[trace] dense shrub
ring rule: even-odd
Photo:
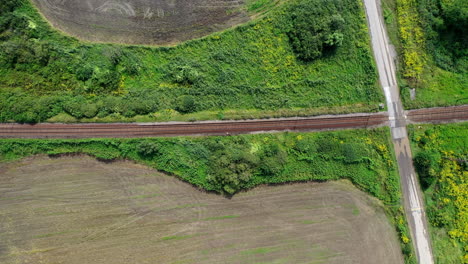
[[[394,217],[394,224],[403,240],[406,257],[413,260],[408,231],[400,204],[399,178],[395,170],[390,148],[386,147],[390,142],[388,129],[362,130],[313,133],[288,133],[245,135],[222,137],[149,138],[145,139],[93,139],[71,140],[34,140],[0,139],[0,161],[9,160],[40,153],[56,154],[65,153],[86,153],[102,159],[110,159],[123,158],[135,160],[151,166],[159,170],[173,174],[188,182],[206,190],[219,192],[228,195],[262,184],[286,183],[296,181],[350,179],[356,186],[382,200],[386,205],[387,212]],[[337,150],[338,156],[330,155],[326,158],[320,157],[315,146],[326,146],[324,142],[332,140],[337,143],[327,150]],[[351,152],[353,164],[347,164],[339,154]],[[363,149],[368,162],[353,149],[359,147]]]
[[[309,0],[305,1],[301,1],[297,4],[291,7],[289,16],[291,27],[287,33],[292,46],[299,59],[306,61],[310,61],[319,57],[328,50],[341,46],[344,38],[343,31],[345,22],[343,18],[339,13],[336,7],[342,4],[338,1]]]
[[[443,1],[441,0],[420,0],[418,3],[418,10],[422,17],[422,22],[427,40],[427,45],[428,50],[433,57],[436,64],[445,70],[464,73],[468,72],[468,34],[466,29],[468,28],[468,5],[466,1],[460,0]]]
[[[142,141],[137,145],[137,149],[136,149],[139,154],[147,158],[151,158],[154,155],[159,153],[159,148],[160,146],[156,143],[149,141]]]
[[[126,139],[74,140],[33,140],[29,141],[3,140],[0,145],[0,159],[5,158],[9,155],[20,156],[44,152],[54,154],[72,152],[84,152],[104,159],[129,158],[144,162],[164,171],[175,174],[191,183],[206,189],[229,194],[264,183],[278,183],[292,181],[315,180],[325,180],[347,178],[360,187],[386,202],[391,203],[398,201],[398,180],[392,179],[396,176],[388,149],[382,152],[381,144],[387,144],[384,129],[370,131],[347,131],[319,133],[300,133],[245,135],[226,137]],[[336,142],[329,148],[326,156],[313,148],[304,148],[308,144],[328,147],[330,141]],[[343,160],[343,154],[358,146],[366,150],[359,152],[353,150],[349,160]],[[78,105],[83,98],[78,98],[75,102]],[[365,160],[372,159],[372,166]],[[77,109],[83,112],[80,107],[74,105]],[[304,157],[314,157],[309,159]]]
[[[191,113],[196,111],[196,104],[195,99],[193,96],[185,95],[187,96],[182,96],[180,99],[180,103],[176,106],[176,110],[182,113]]]
[[[118,89],[120,83],[121,77],[120,73],[116,71],[111,68],[103,68],[95,67],[92,75],[90,79],[87,83],[87,91],[91,93],[108,93],[114,91]]]
[[[179,84],[186,85],[192,85],[196,83],[201,79],[201,74],[199,68],[199,64],[193,61],[183,58],[175,58],[175,60],[166,65],[164,70],[166,77],[171,81]]]
[[[434,182],[436,178],[435,177],[437,162],[437,157],[434,153],[424,152],[418,152],[414,158],[414,163],[416,171],[420,179],[422,186],[426,189],[431,186]]]
[[[2,0],[0,3],[0,15],[13,11],[16,8],[21,6],[23,2],[23,0]]]

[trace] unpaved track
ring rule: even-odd
[[[315,263],[396,264],[403,263],[400,246],[393,227],[389,222],[377,200],[358,190],[347,182],[309,183],[260,187],[236,195],[231,199],[200,191],[174,177],[164,175],[140,165],[128,162],[102,163],[86,156],[56,158],[40,157],[28,158],[18,162],[0,165],[0,263],[53,263],[60,264],[179,263]]]
[[[96,138],[111,137],[115,138],[124,137],[141,137],[199,135],[230,135],[246,133],[255,133],[279,131],[313,131],[339,129],[364,128],[387,125],[389,116],[385,113],[370,114],[357,114],[313,117],[307,118],[284,118],[260,120],[236,121],[213,121],[189,122],[143,123],[94,123],[66,124],[44,123],[33,125],[9,123],[0,124],[0,138]],[[446,122],[468,120],[468,105],[463,106],[423,109],[407,111],[397,123],[405,122],[406,114],[412,123],[436,122]]]

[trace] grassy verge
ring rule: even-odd
[[[137,115],[133,117],[126,117],[120,114],[113,114],[109,116],[103,117],[84,118],[78,119],[66,113],[62,113],[48,119],[47,122],[56,123],[77,123],[81,122],[86,123],[135,122],[155,122],[178,121],[184,121],[188,122],[204,120],[235,120],[258,119],[276,118],[285,117],[303,117],[330,114],[342,114],[360,112],[378,112],[378,107],[359,105],[354,105],[334,107],[323,107],[309,108],[289,109],[267,110],[260,110],[252,109],[238,110],[232,109],[228,110],[208,111],[201,111],[196,113],[186,114],[182,114],[176,111],[170,109],[153,113],[148,115]]]
[[[43,153],[53,155],[72,153],[85,153],[105,160],[130,159],[176,176],[202,189],[231,195],[239,191],[251,188],[260,184],[274,184],[298,181],[322,181],[348,179],[356,186],[381,200],[398,233],[407,263],[415,263],[406,222],[400,200],[400,185],[387,127],[370,130],[355,130],[314,133],[289,133],[246,135],[223,137],[190,137],[168,138],[124,139],[43,140],[30,140],[4,139],[0,140],[0,161],[9,161],[32,155]]]
[[[385,24],[386,28],[391,44],[395,46],[395,48],[399,54],[401,51],[401,47],[400,42],[398,36],[398,23],[397,18],[398,20],[396,9],[396,1],[394,0],[382,0],[381,3],[382,10]]]
[[[285,1],[278,5],[275,1],[249,1],[248,6],[255,10],[265,8],[269,11],[258,19],[244,25],[200,39],[189,41],[175,47],[150,47],[84,43],[63,35],[52,29],[41,17],[28,0],[19,1],[7,0],[3,4],[14,3],[1,9],[0,30],[0,122],[14,121],[23,122],[61,121],[61,117],[68,115],[78,120],[83,119],[90,121],[116,121],[138,117],[150,121],[175,119],[180,120],[213,118],[213,113],[235,113],[232,118],[241,117],[243,112],[256,113],[250,116],[255,118],[269,116],[274,111],[290,117],[303,110],[308,113],[374,111],[383,98],[377,83],[377,76],[369,45],[369,39],[361,0],[310,1],[298,0]],[[307,29],[316,26],[317,35],[310,35],[312,42],[317,44],[314,50],[308,50],[310,45],[304,45],[306,31],[294,32],[298,28]]]
[[[467,163],[468,151],[468,123],[445,125],[412,125],[409,130],[415,157],[415,165],[423,187],[426,201],[427,213],[431,227],[431,235],[435,255],[436,263],[468,263],[468,178]]]

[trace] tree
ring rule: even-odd
[[[414,163],[416,171],[417,172],[420,179],[421,183],[424,188],[427,188],[432,185],[435,180],[435,174],[434,172],[436,167],[438,163],[437,161],[437,157],[434,153],[426,152],[428,151],[424,151],[416,154],[414,158]]]
[[[334,49],[342,44],[344,37],[343,32],[344,20],[338,12],[334,4],[327,1],[319,0],[305,0],[291,7],[289,19],[290,28],[287,32],[292,47],[298,58],[304,61],[310,61],[320,57],[326,49]]]

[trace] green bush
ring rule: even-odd
[[[196,106],[195,98],[193,96],[189,96],[187,95],[180,98],[180,102],[178,106],[176,106],[176,110],[182,113],[190,113],[195,112],[197,107]]]
[[[365,145],[361,144],[356,144],[346,143],[343,145],[343,149],[344,161],[347,163],[354,163],[362,161],[366,156],[366,149]]]
[[[87,83],[88,85],[86,90],[90,93],[95,93],[99,94],[106,93],[117,90],[119,87],[121,77],[120,73],[116,71],[111,68],[103,68],[95,67],[91,79]]]
[[[202,79],[201,72],[200,74],[199,68],[200,66],[195,62],[181,57],[179,58],[175,58],[175,60],[168,64],[164,70],[166,77],[172,82],[184,85],[191,85],[195,84]]]
[[[438,158],[435,154],[436,153],[423,152],[419,152],[415,155],[414,159],[414,163],[416,171],[418,174],[421,183],[424,188],[426,189],[432,185],[434,183],[435,179],[435,167],[437,166],[437,162]]]
[[[342,32],[345,21],[339,13],[337,7],[341,3],[338,1],[309,0],[299,2],[291,7],[289,16],[290,22],[290,28],[288,32],[288,37],[295,52],[299,58],[305,61],[310,61],[322,56],[324,52],[328,51],[342,45],[344,36]]]
[[[149,141],[141,141],[137,146],[137,152],[141,155],[147,158],[151,158],[153,156],[159,153],[159,150],[160,146],[156,143]]]

